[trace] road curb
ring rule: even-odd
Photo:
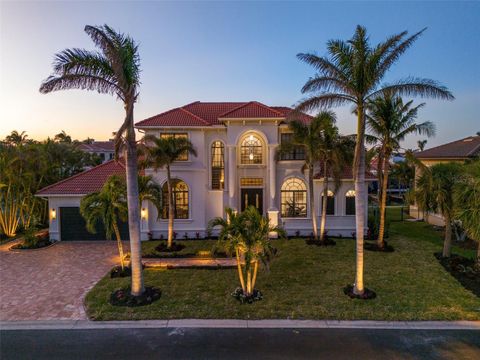
[[[264,328],[275,329],[295,328],[302,329],[336,328],[349,329],[385,329],[428,330],[480,330],[480,321],[364,321],[312,320],[248,320],[226,319],[175,319],[173,320],[151,320],[129,321],[100,321],[78,320],[57,320],[35,321],[0,321],[0,331],[27,330],[79,330],[96,329],[161,328],[255,328],[260,329]]]

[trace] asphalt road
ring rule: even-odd
[[[158,328],[160,329],[100,329],[78,330],[13,330],[0,332],[0,356],[2,360],[17,359],[182,359],[350,359],[480,359],[480,331],[470,330],[406,330],[362,329],[252,329]]]

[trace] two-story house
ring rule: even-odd
[[[197,151],[197,156],[185,155],[171,167],[174,180],[175,231],[179,238],[205,236],[209,219],[224,215],[225,206],[241,211],[251,204],[269,218],[273,225],[280,224],[291,234],[309,235],[312,231],[311,216],[320,217],[323,188],[322,174],[315,170],[314,189],[309,189],[305,173],[302,169],[304,162],[304,152],[299,148],[281,156],[277,155],[279,145],[291,136],[286,119],[291,109],[287,107],[268,106],[254,101],[250,102],[195,102],[154,116],[137,123],[135,128],[147,135],[188,137]],[[109,173],[125,173],[122,163],[111,162],[102,165],[41,190],[38,195],[48,198],[51,216],[55,213],[55,219],[51,219],[50,230],[51,237],[55,239],[81,239],[86,236],[77,232],[74,236],[67,229],[72,222],[82,223],[77,211],[64,209],[78,206],[82,196],[103,184]],[[355,231],[355,194],[351,168],[346,166],[339,188],[330,181],[327,214],[327,230],[330,235],[352,236]],[[163,207],[160,215],[151,204],[145,202],[142,206],[142,239],[147,239],[150,232],[155,239],[167,235],[167,207]],[[145,174],[150,175],[162,186],[165,206],[167,197],[166,170],[145,169]],[[309,190],[314,192],[317,212],[313,215],[308,204]],[[310,122],[311,116],[302,114],[302,121]],[[367,181],[376,180],[372,174],[366,174]],[[70,215],[62,221],[62,212]]]

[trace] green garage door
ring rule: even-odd
[[[78,207],[60,207],[60,222],[61,240],[67,241],[80,240],[105,240],[106,238],[104,228],[102,224],[97,225],[97,230],[95,234],[93,234],[87,231],[85,221],[81,215]],[[128,229],[128,224],[123,222],[119,224],[122,240],[129,240]]]

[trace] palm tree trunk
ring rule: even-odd
[[[120,260],[122,271],[124,270],[124,257],[123,246],[120,234],[116,221],[113,221],[113,225],[114,231],[116,237],[118,250],[119,252]]]
[[[316,210],[314,198],[314,184],[313,180],[314,174],[313,164],[310,164],[309,167],[308,181],[309,185],[309,197],[310,209],[312,221],[313,232],[314,236],[314,240],[318,240],[318,234],[317,223]]]
[[[138,183],[138,166],[136,145],[135,136],[135,131],[133,125],[133,100],[126,104],[126,121],[128,125],[126,132],[126,171],[127,193],[128,214],[131,258],[131,269],[132,273],[131,280],[131,294],[134,296],[139,296],[143,294],[144,290],[144,285],[141,258],[141,251],[139,202]]]
[[[168,229],[167,248],[171,248],[173,242],[173,238],[174,216],[173,194],[172,188],[170,166],[168,165],[166,166],[167,172],[167,177],[168,199]]]
[[[478,241],[477,242],[477,252],[475,264],[475,267],[480,270],[480,240]]]
[[[252,283],[252,292],[255,288],[255,285],[257,277],[258,269],[258,260],[255,261],[253,276]]]
[[[451,253],[451,240],[452,234],[451,223],[451,219],[449,215],[448,215],[446,216],[445,217],[445,234],[443,250],[442,256],[445,257],[450,257]]]
[[[240,250],[236,249],[236,253],[237,267],[240,283],[243,291],[245,293],[246,291],[244,278],[241,266],[241,261],[239,251]]]
[[[382,181],[382,188],[380,204],[380,215],[379,232],[377,242],[377,246],[381,249],[383,249],[385,245],[384,240],[385,226],[386,204],[387,195],[388,181],[388,161],[389,155],[387,152],[384,156],[383,163],[381,171],[383,172]]]
[[[364,291],[363,272],[364,274],[364,232],[365,210],[365,150],[364,146],[365,126],[363,102],[359,102],[357,110],[357,133],[355,149],[354,164],[354,176],[355,198],[355,211],[356,233],[356,277],[353,292],[357,295],[363,295]]]
[[[328,179],[327,168],[327,164],[325,161],[324,166],[324,170],[325,174],[324,179],[324,189],[322,199],[322,211],[321,218],[320,237],[320,241],[323,242],[325,237],[326,216],[327,211],[328,197]]]
[[[251,268],[249,265],[249,268],[247,270],[247,289],[246,296],[251,296],[252,294],[252,285]]]

